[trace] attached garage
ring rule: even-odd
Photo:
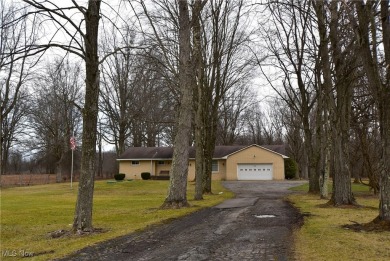
[[[272,163],[270,164],[259,164],[253,163],[255,164],[238,164],[237,167],[237,180],[273,180],[273,167]]]
[[[255,145],[250,145],[225,156],[226,162],[226,180],[284,180],[284,159],[286,156],[261,146]]]

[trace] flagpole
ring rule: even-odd
[[[73,170],[74,156],[74,151],[72,148],[71,163],[71,182],[70,187],[72,190],[73,176]]]
[[[71,140],[71,148],[72,152],[71,157],[71,178],[70,187],[72,190],[73,182],[73,178],[74,162],[74,153],[75,145],[74,130],[73,133]],[[73,144],[72,142],[73,140]]]

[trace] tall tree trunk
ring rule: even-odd
[[[125,125],[123,124],[119,124],[120,126],[118,133],[118,138],[115,143],[116,147],[116,152],[118,156],[125,152],[125,148],[126,134],[126,130],[120,125]]]
[[[317,74],[318,96],[317,100],[322,106],[316,109],[322,112],[317,114],[320,118],[322,113],[326,115],[324,122],[327,126],[329,121],[328,116],[331,105],[331,90],[332,90],[329,54],[326,22],[324,6],[324,3],[320,1],[313,1],[313,6],[315,10],[317,18],[319,37],[320,42],[319,47],[319,57],[316,59],[320,60],[316,62],[317,69]],[[320,176],[320,193],[321,197],[327,197],[327,184],[326,180],[329,178],[329,162],[330,158],[328,153],[330,144],[328,144],[327,139],[329,129],[327,127],[326,130],[322,132],[325,137],[322,137],[323,146],[328,148],[322,148],[323,157],[325,158],[325,171],[322,172]],[[317,128],[322,128],[324,127],[317,123]],[[323,82],[320,81],[323,76]]]
[[[329,166],[328,162],[329,158],[329,146],[327,146],[328,142],[328,138],[327,138],[329,130],[328,126],[327,111],[327,103],[325,97],[325,93],[322,87],[321,80],[321,75],[320,70],[318,70],[316,75],[317,81],[317,99],[316,120],[315,124],[316,128],[316,134],[315,138],[317,147],[319,151],[320,156],[316,166],[316,172],[319,173],[320,197],[323,199],[328,199],[328,188],[329,170]],[[317,60],[316,67],[319,69],[319,60]]]
[[[215,137],[215,133],[211,133],[212,137],[209,137],[210,141],[208,141],[205,145],[205,152],[204,150],[205,155],[205,159],[204,170],[202,186],[203,186],[203,194],[212,194],[212,160],[215,148],[215,142],[216,138]]]
[[[373,55],[370,48],[369,25],[375,21],[374,17],[377,11],[373,8],[373,1],[367,1],[366,5],[356,3],[356,7],[359,21],[357,33],[360,50],[360,54],[363,61],[364,70],[367,76],[370,89],[378,106],[379,114],[380,133],[381,141],[381,154],[382,167],[380,172],[379,187],[380,193],[379,216],[373,221],[381,221],[390,223],[390,137],[390,75],[390,69],[388,65],[390,64],[390,24],[389,17],[390,13],[388,7],[390,1],[381,1],[380,10],[383,44],[385,56],[386,72],[384,79],[382,81],[382,73],[377,60],[375,46],[373,46]],[[375,26],[371,26],[371,36],[377,38]]]
[[[338,3],[333,1],[330,5],[330,12],[331,18],[329,35],[331,47],[331,54],[333,59],[336,97],[336,103],[332,104],[330,115],[332,122],[333,158],[335,169],[333,180],[333,186],[332,197],[330,201],[334,206],[356,204],[352,191],[351,182],[351,174],[349,166],[349,136],[352,100],[352,83],[353,79],[349,78],[354,74],[350,66],[355,61],[345,56],[349,54],[342,50],[339,31],[340,13],[346,10],[338,10]]]
[[[213,100],[213,91],[214,87],[208,89],[208,93],[205,100],[205,112],[204,125],[204,146],[203,150],[205,159],[203,173],[202,184],[203,190],[203,194],[212,194],[212,160],[215,148],[217,128],[218,128],[219,113],[218,109],[219,107],[222,94],[220,88],[220,86],[217,82],[216,87],[215,96]]]
[[[383,167],[381,171],[380,182],[380,203],[378,220],[390,223],[390,152],[390,79],[390,19],[389,0],[381,1],[381,14],[383,42],[385,53],[386,74],[385,85],[380,85],[381,89],[381,103],[379,106],[380,114],[381,130],[382,152],[382,165]]]
[[[221,99],[225,94],[228,88],[224,85],[221,70],[222,62],[221,51],[221,45],[219,35],[218,17],[214,17],[214,25],[216,28],[213,33],[213,41],[215,42],[212,50],[213,54],[213,66],[210,80],[209,81],[210,86],[207,86],[207,94],[205,94],[205,103],[204,133],[204,142],[205,166],[202,180],[203,194],[212,194],[211,178],[212,172],[212,159],[214,152],[216,141],[216,136],[219,118],[219,108]]]
[[[191,57],[191,27],[187,0],[178,0],[179,14],[179,75],[180,97],[179,114],[177,120],[177,131],[175,136],[173,156],[170,179],[170,184],[168,190],[168,195],[161,208],[174,208],[187,207],[188,205],[186,193],[187,186],[189,147],[191,134],[192,112],[193,104],[192,100],[193,94],[193,75]]]
[[[211,14],[210,18],[212,22],[211,45],[211,56],[209,62],[211,68],[208,75],[207,84],[204,90],[205,94],[204,105],[204,126],[203,130],[204,134],[204,146],[203,150],[205,159],[203,172],[203,194],[212,194],[212,160],[215,148],[217,131],[219,120],[219,112],[221,101],[230,88],[229,83],[229,75],[232,71],[234,60],[234,56],[238,42],[240,38],[239,28],[242,9],[244,5],[244,0],[238,1],[210,1],[210,8]],[[229,16],[232,12],[236,12],[233,18]]]
[[[385,94],[383,97],[381,126],[382,138],[381,142],[382,146],[382,154],[381,158],[382,162],[382,167],[380,175],[379,187],[380,191],[380,196],[379,215],[377,219],[380,221],[384,221],[390,224],[390,159],[390,103],[389,105],[390,97],[390,90],[388,86],[386,87]]]
[[[201,178],[202,194],[211,194],[212,192],[211,180],[212,170],[212,159],[215,147],[216,139],[216,132],[218,120],[218,112],[219,111],[215,112],[215,105],[216,107],[220,100],[220,95],[216,92],[214,99],[212,94],[214,89],[213,85],[205,87],[203,91],[204,92],[203,107],[204,105],[203,114],[203,125],[202,132],[203,140],[202,149],[204,161],[203,164],[202,176]]]
[[[333,158],[335,169],[333,180],[333,186],[332,197],[330,201],[334,206],[356,204],[354,197],[352,193],[351,182],[351,173],[350,175],[348,156],[349,151],[346,145],[346,140],[338,133],[334,133],[333,137]]]
[[[85,102],[83,112],[82,153],[79,186],[73,225],[73,231],[79,233],[93,230],[92,221],[93,196],[94,188],[94,178],[96,166],[95,164],[96,150],[96,139],[97,125],[98,107],[99,85],[99,71],[98,48],[98,34],[100,14],[100,10],[101,0],[89,0],[87,9],[84,14],[86,24],[85,47],[86,85]]]
[[[304,144],[306,148],[308,154],[309,172],[309,192],[312,193],[316,193],[316,194],[320,192],[320,185],[319,181],[320,175],[320,158],[321,142],[317,142],[313,137],[313,133],[312,129],[310,125],[310,114],[311,108],[310,101],[306,85],[302,77],[303,74],[302,69],[303,60],[301,56],[297,56],[298,63],[293,62],[296,77],[299,90],[300,100],[300,107],[301,117],[305,140]],[[299,36],[303,39],[307,38],[306,33]],[[298,52],[302,50],[298,50]]]
[[[332,126],[331,132],[332,144],[332,166],[334,167],[333,178],[333,187],[332,196],[330,203],[336,206],[340,205],[355,204],[355,200],[352,193],[351,186],[351,175],[349,167],[349,150],[348,146],[349,136],[352,94],[353,70],[353,57],[344,57],[349,55],[348,50],[349,46],[342,52],[339,29],[341,23],[339,13],[345,10],[338,10],[338,5],[337,1],[332,1],[329,5],[330,16],[329,31],[329,39],[327,36],[326,11],[324,5],[324,1],[313,1],[318,21],[320,40],[320,68],[323,73],[323,84],[326,95],[327,105]],[[332,75],[330,54],[334,65],[334,73]]]
[[[194,98],[196,111],[195,114],[195,148],[196,152],[195,167],[195,192],[194,199],[199,200],[203,199],[203,188],[202,183],[205,167],[205,162],[204,145],[206,137],[204,135],[205,124],[207,121],[205,118],[205,104],[206,104],[204,92],[205,85],[204,80],[204,65],[202,53],[202,36],[200,20],[202,5],[201,0],[196,0],[194,4],[192,15],[193,33],[193,52],[194,68],[197,76],[194,80],[196,87],[194,91],[196,91],[195,100]]]
[[[3,154],[3,142],[5,142],[5,139],[3,137],[3,127],[2,129],[3,121],[3,117],[2,113],[3,109],[4,108],[0,107],[0,175],[3,175],[5,167],[4,164],[5,161],[3,159],[4,155]],[[1,104],[0,104],[1,107],[3,105]]]
[[[100,126],[99,130],[98,135],[97,147],[98,145],[98,156],[97,171],[96,176],[98,177],[102,177],[103,165],[103,159],[102,142],[102,131]]]
[[[203,154],[202,136],[201,132],[197,129],[200,127],[196,127],[195,138],[195,147],[196,153],[195,158],[196,156],[195,163],[195,190],[194,199],[197,200],[202,200],[203,198],[203,181],[202,183],[204,170],[205,161],[204,152]]]
[[[308,165],[309,187],[309,193],[317,194],[320,192],[319,173],[317,167],[319,167],[319,156],[317,150],[317,148],[313,148],[313,147],[318,145],[313,145],[313,142],[312,135],[311,131],[305,128],[308,131],[305,131],[305,140],[304,144],[308,153]]]
[[[56,163],[56,172],[55,170],[56,176],[56,182],[58,183],[62,182],[62,167],[64,158],[66,151],[64,151],[61,156],[61,157]]]

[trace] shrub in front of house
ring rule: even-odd
[[[151,174],[148,172],[142,172],[141,174],[141,178],[144,180],[148,180],[151,179]]]
[[[123,173],[118,173],[120,174],[115,174],[114,177],[115,180],[120,181],[124,180],[124,179],[126,175]]]
[[[284,158],[285,172],[285,179],[293,179],[297,176],[296,175],[298,169],[298,166],[295,160],[294,160],[290,158],[286,158],[285,160]]]

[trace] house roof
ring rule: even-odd
[[[135,159],[171,159],[173,154],[173,148],[171,147],[132,147],[128,149],[123,153],[123,154],[119,156],[118,160]]]
[[[118,160],[164,160],[173,158],[173,147],[132,147],[127,149],[123,154],[119,156]],[[246,148],[253,146],[256,146],[267,150],[282,155],[280,156],[285,157],[285,145],[264,145],[260,146],[256,145],[245,146],[239,145],[234,145],[232,146],[216,146],[214,151],[213,158],[216,159],[220,159],[228,157],[228,156]],[[189,156],[190,160],[195,158],[195,148],[190,146]]]

